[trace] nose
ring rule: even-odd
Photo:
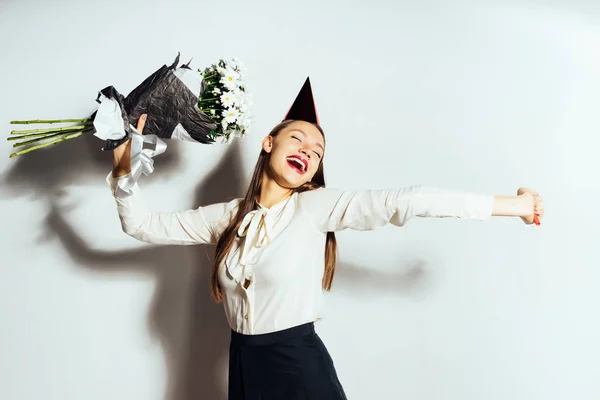
[[[302,149],[299,151],[306,156],[306,157],[310,159],[310,156],[308,152],[306,151],[308,150]]]

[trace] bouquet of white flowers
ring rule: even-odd
[[[241,63],[234,59],[226,61],[222,59],[203,70],[192,71],[187,63],[178,67],[179,53],[171,66],[164,66],[147,78],[125,98],[112,85],[100,91],[96,100],[99,104],[98,110],[88,118],[78,119],[14,121],[10,124],[48,124],[75,123],[67,126],[55,126],[38,129],[11,131],[8,140],[15,141],[13,147],[27,147],[9,155],[13,157],[91,133],[107,142],[102,150],[111,150],[132,137],[139,144],[132,146],[132,165],[137,159],[146,165],[145,174],[152,170],[152,157],[165,151],[166,145],[161,139],[187,140],[208,144],[220,139],[224,143],[229,142],[232,136],[244,136],[252,122],[249,112],[251,102],[243,77],[246,72]],[[148,115],[143,136],[135,130],[136,121],[142,113]],[[155,150],[143,149],[143,141],[156,145]]]
[[[211,131],[211,138],[221,137],[225,143],[229,142],[231,135],[240,137],[245,135],[252,122],[249,112],[251,104],[250,94],[246,92],[242,77],[246,72],[243,66],[236,60],[225,61],[221,59],[218,63],[210,66],[203,71],[203,79],[207,84],[206,89],[198,104],[200,110],[220,124],[216,130]]]

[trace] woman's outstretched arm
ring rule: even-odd
[[[323,232],[347,229],[364,230],[371,230],[389,223],[398,226],[403,226],[409,220],[414,217],[449,218],[449,217],[484,221],[495,215],[505,215],[518,216],[533,220],[534,204],[531,193],[519,196],[505,197],[477,194],[420,185],[400,188],[376,190],[359,190],[355,191],[325,188],[301,193],[298,200],[300,208],[313,222]]]

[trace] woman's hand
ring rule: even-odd
[[[527,202],[527,209],[531,211],[525,216],[521,216],[521,218],[527,225],[534,223],[539,224],[544,215],[544,206],[543,201],[540,195],[536,192],[534,190],[522,187],[518,189],[517,194],[523,201]]]
[[[128,174],[131,170],[131,138],[126,141],[113,150],[113,169],[112,176],[116,178]],[[148,114],[142,114],[138,120],[136,129],[141,133],[142,133],[146,120]]]

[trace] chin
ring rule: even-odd
[[[283,166],[282,170],[278,171],[276,182],[282,187],[289,189],[294,189],[300,187],[308,181],[308,173],[301,175],[296,172],[289,170],[287,166]]]
[[[287,189],[295,189],[303,185],[306,181],[304,180],[299,180],[301,181],[288,179],[284,178],[279,181],[281,182],[278,182],[279,185]]]

